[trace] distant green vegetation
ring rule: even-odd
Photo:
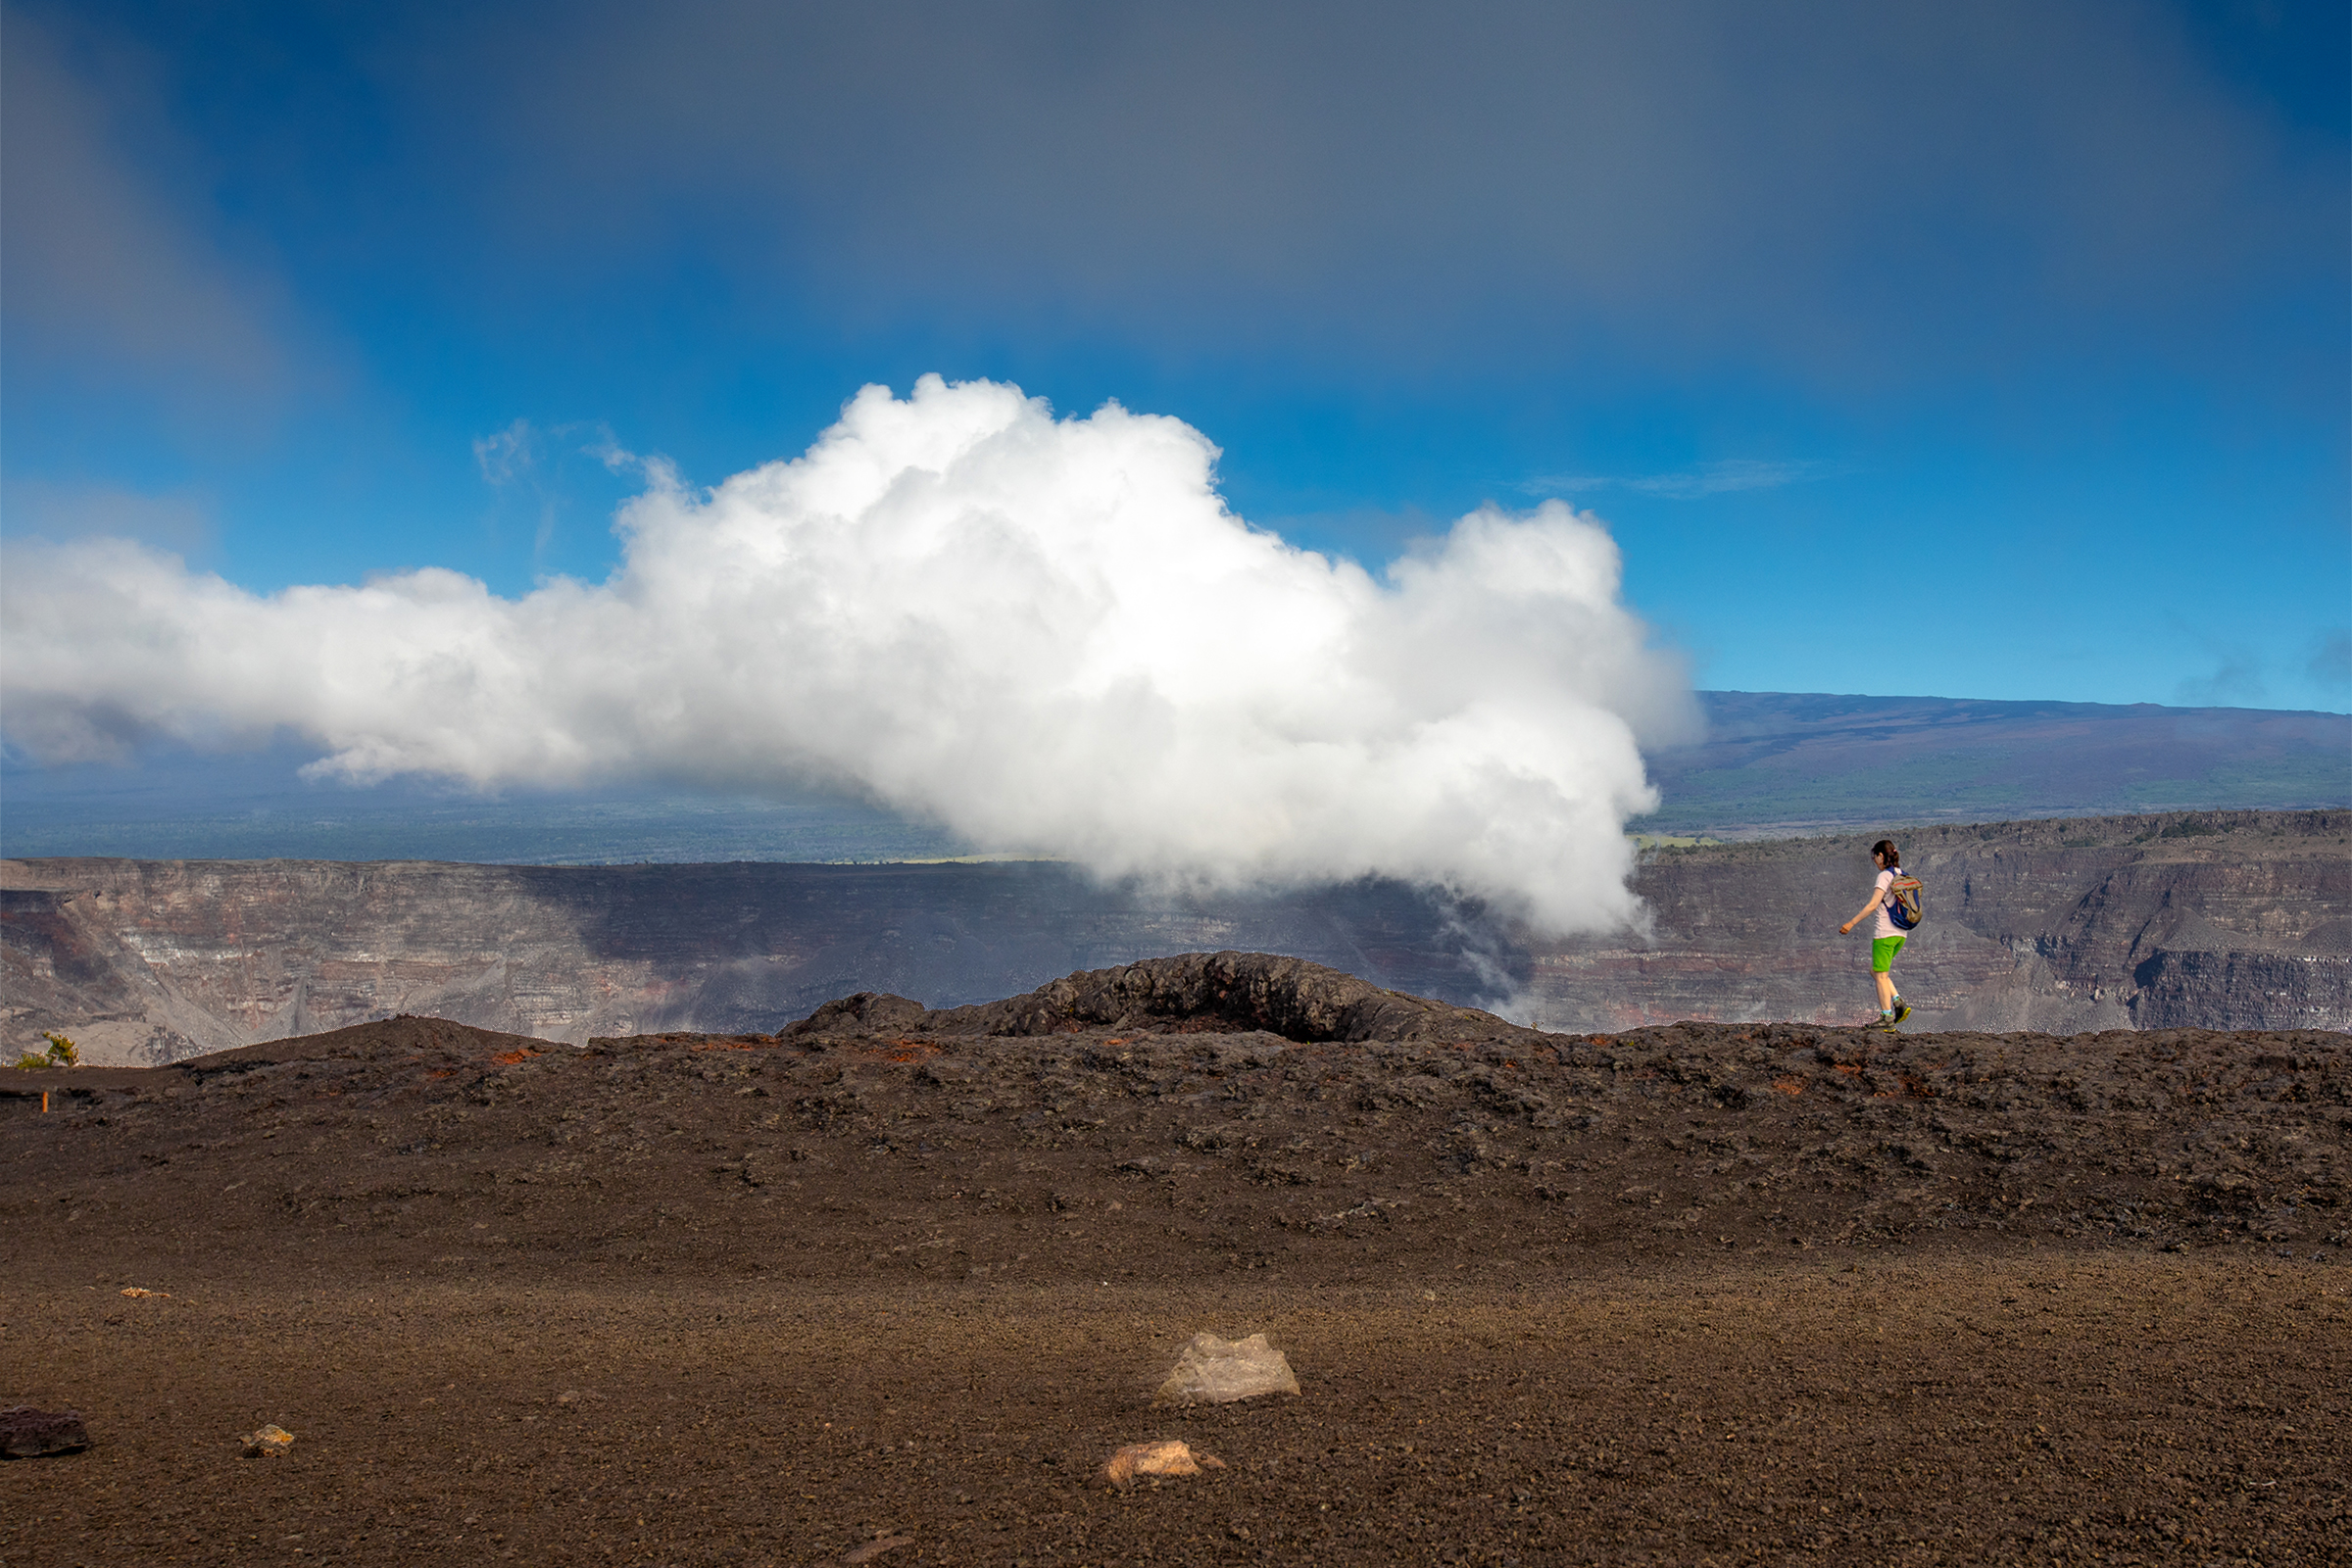
[[[1687,849],[1719,845],[1722,841],[1714,837],[1644,833],[1634,833],[1627,836],[1641,852]]]
[[[80,1065],[77,1048],[73,1040],[61,1034],[45,1033],[44,1037],[49,1043],[46,1053],[24,1052],[13,1065],[18,1069],[28,1070]]]

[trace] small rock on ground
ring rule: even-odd
[[[81,1416],[76,1412],[46,1412],[26,1406],[13,1406],[0,1410],[0,1457],[24,1458],[74,1451],[89,1446],[89,1439]]]
[[[1203,1469],[1225,1468],[1223,1461],[1205,1452],[1197,1453],[1182,1440],[1157,1440],[1126,1446],[1115,1452],[1105,1463],[1102,1474],[1113,1485],[1125,1487],[1138,1475],[1158,1476],[1188,1476],[1200,1474]]]
[[[244,1439],[243,1455],[253,1457],[283,1454],[295,1441],[292,1434],[273,1424],[266,1424]]]

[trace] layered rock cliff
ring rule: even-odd
[[[856,991],[897,993],[941,1008],[1011,996],[1062,975],[1175,953],[1243,949],[1303,957],[1394,989],[1497,1009],[1550,1029],[1613,1030],[1685,1018],[1857,1022],[1871,1007],[1864,940],[1835,935],[1870,885],[1866,835],[1657,852],[1636,881],[1654,915],[1649,932],[1599,940],[1535,941],[1474,908],[1377,881],[1283,896],[1203,897],[1097,885],[1062,865],[659,865],[584,868],[406,862],[29,860],[0,862],[0,1039],[12,1055],[51,1028],[74,1036],[90,1061],[153,1062],[409,1012],[556,1040],[674,1030],[767,1031]],[[2074,1031],[2103,1027],[2352,1028],[2352,812],[2201,813],[1933,828],[1902,838],[1906,863],[1928,882],[1931,914],[1897,970],[1922,1026]]]
[[[2352,811],[2186,813],[1926,828],[1896,835],[1906,868],[1926,883],[1930,918],[1908,942],[1895,973],[1924,1027],[2067,1032],[2110,1028],[2352,1028]],[[1839,939],[1835,928],[1862,905],[1872,884],[1871,834],[1659,851],[1636,878],[1655,919],[1642,937],[1549,945],[1529,955],[1529,983],[1517,1010],[1553,1029],[1620,1028],[1681,1019],[1851,1021],[1875,1006],[1866,968],[1867,926]]]

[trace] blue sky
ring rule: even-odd
[[[514,596],[555,572],[601,579],[618,558],[611,514],[632,488],[598,453],[662,454],[699,485],[803,451],[863,383],[1000,377],[1080,415],[1107,401],[1186,419],[1219,445],[1222,493],[1251,522],[1375,567],[1478,505],[1563,498],[1603,517],[1625,551],[1628,598],[1710,688],[2352,709],[2352,383],[2347,19],[2342,4],[1385,6],[142,5],[84,0],[7,9],[0,523],[9,537],[128,533],[255,591],[445,565]]]

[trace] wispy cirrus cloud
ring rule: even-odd
[[[477,470],[497,501],[486,523],[496,532],[505,514],[519,513],[531,521],[533,565],[544,567],[557,537],[571,514],[594,503],[612,501],[611,482],[620,476],[634,477],[643,462],[620,447],[610,427],[601,421],[576,421],[545,426],[520,416],[499,430],[473,440],[472,449]],[[584,471],[582,459],[595,466]]]
[[[1530,494],[1575,494],[1613,489],[1682,500],[1701,499],[1722,494],[1771,489],[1853,472],[1851,465],[1825,461],[1751,460],[1738,459],[1714,462],[1680,470],[1653,474],[1618,475],[1541,474],[1522,481],[1518,488]]]

